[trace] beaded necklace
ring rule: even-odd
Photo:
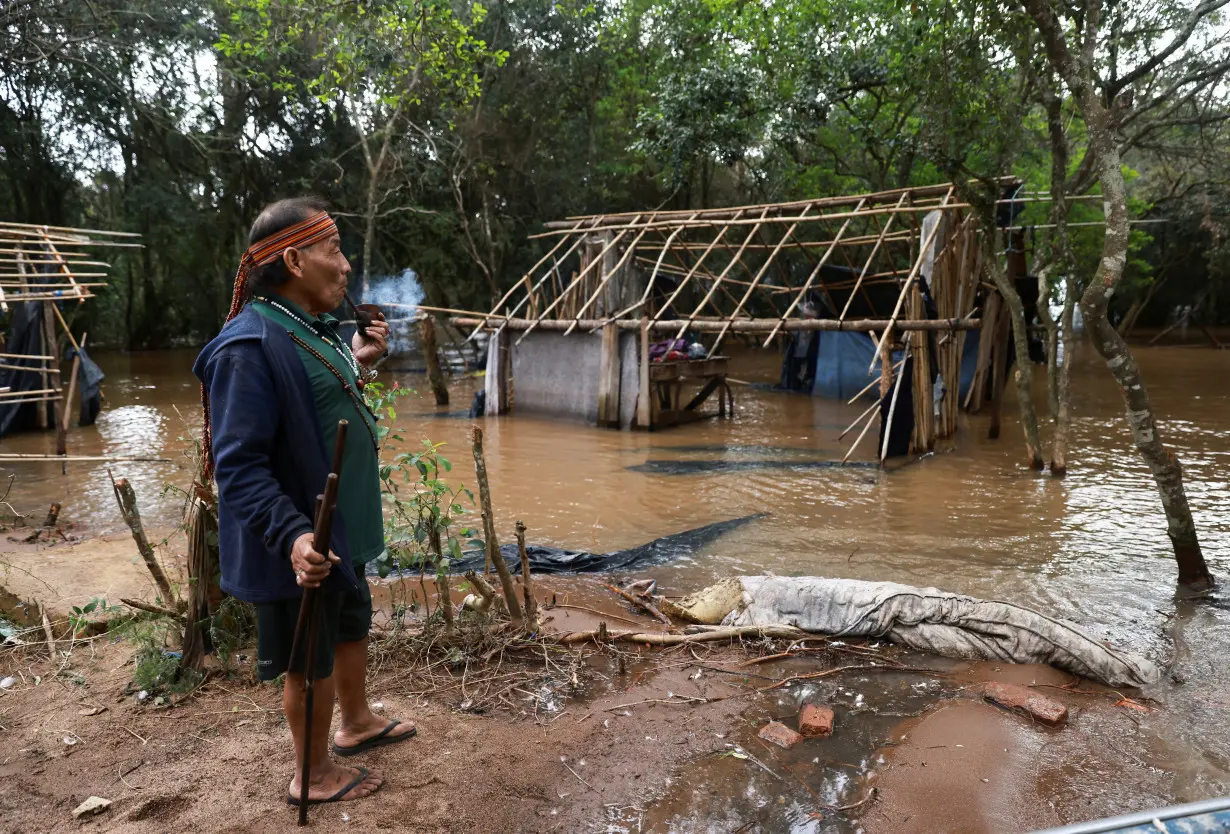
[[[263,296],[256,296],[255,300],[263,302],[273,307],[315,333],[337,353],[352,371],[358,380],[362,380],[363,376],[359,366],[352,353],[345,345],[335,342],[330,338],[313,327],[311,322],[276,300]]]

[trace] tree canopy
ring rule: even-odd
[[[0,11],[0,219],[140,231],[148,248],[116,257],[112,287],[82,311],[94,341],[133,348],[200,342],[216,331],[225,313],[234,269],[254,215],[268,201],[304,191],[323,195],[336,207],[357,273],[373,276],[414,268],[431,300],[442,306],[482,308],[542,253],[529,236],[546,221],[583,213],[728,205],[884,189],[956,179],[978,186],[1006,173],[1024,178],[1030,191],[1050,192],[1054,152],[1047,114],[1057,115],[1068,150],[1066,193],[1093,196],[1101,188],[1074,82],[1054,72],[1037,18],[1025,6],[982,0],[739,1],[709,0],[598,2],[523,0],[466,4],[439,0],[10,0]],[[1113,123],[1134,216],[1168,222],[1134,227],[1126,274],[1111,307],[1115,318],[1148,296],[1141,322],[1160,322],[1175,306],[1202,302],[1208,315],[1230,319],[1226,261],[1230,215],[1226,72],[1230,66],[1222,0],[1186,4],[1121,1],[1064,7],[1056,19]],[[1078,273],[1091,278],[1101,252],[1101,229],[1077,226],[1070,233]],[[1071,203],[1072,223],[1102,219],[1097,201]],[[1039,204],[1023,222],[1046,225],[1050,206]]]

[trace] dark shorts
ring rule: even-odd
[[[322,679],[332,676],[336,643],[342,642],[358,642],[368,635],[372,618],[372,599],[366,579],[360,569],[358,590],[350,592],[321,592],[319,599],[319,617],[314,678]],[[302,674],[305,648],[301,648],[294,659],[290,657],[300,606],[300,598],[256,604],[258,673],[260,680],[272,680],[288,670]]]

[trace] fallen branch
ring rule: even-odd
[[[495,590],[486,580],[475,571],[471,570],[464,574],[465,579],[476,589],[481,600],[477,610],[484,612],[488,611],[497,598]]]
[[[670,628],[674,626],[673,622],[664,614],[651,602],[647,599],[635,596],[615,586],[609,584],[603,583],[603,587],[615,593],[635,606],[642,608]]]
[[[182,605],[177,599],[146,535],[137,506],[135,493],[127,478],[112,479],[113,490],[123,518],[131,530],[141,556],[150,572],[164,600],[178,608]]]
[[[45,609],[41,611],[41,620],[44,633],[49,654],[52,659],[56,658],[55,640],[49,619]]]
[[[608,632],[607,636],[610,641],[665,646],[669,646],[753,637],[764,637],[782,639],[798,639],[807,635],[803,630],[787,626],[744,626],[740,627],[719,628],[684,634],[668,634],[653,632],[626,631],[622,632]],[[574,632],[551,636],[546,638],[566,645],[596,640],[600,631],[596,630]]]
[[[934,670],[920,667],[909,667],[890,665],[852,665],[839,667],[819,672],[794,676],[786,678],[766,687],[762,687],[759,691],[768,691],[803,681],[811,680],[849,671],[913,672],[929,674],[942,677],[948,676]]]
[[[120,602],[132,608],[162,616],[170,617],[182,623],[186,622],[184,616],[180,613],[164,607],[131,599],[121,598]]]

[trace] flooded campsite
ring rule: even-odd
[[[1019,831],[1222,794],[1230,777],[1225,706],[1230,684],[1218,655],[1230,629],[1230,613],[1222,605],[1175,602],[1162,516],[1143,465],[1132,458],[1116,392],[1087,350],[1080,354],[1069,474],[1062,480],[1024,468],[1014,443],[985,439],[986,417],[970,415],[952,448],[886,468],[841,465],[837,436],[861,408],[769,389],[778,371],[778,356],[748,351],[734,356],[735,417],[691,425],[684,432],[624,433],[542,418],[483,419],[488,473],[501,539],[512,539],[511,519],[523,519],[534,543],[598,553],[620,551],[654,538],[746,516],[757,516],[689,554],[619,579],[656,579],[660,595],[680,597],[728,576],[768,574],[888,580],[1021,604],[1076,622],[1098,638],[1166,664],[1167,676],[1140,692],[1120,693],[1045,667],[947,661],[869,641],[846,654],[841,640],[814,640],[809,651],[748,667],[745,653],[704,645],[654,659],[646,648],[629,647],[626,669],[599,652],[580,667],[578,685],[541,700],[539,691],[517,692],[494,714],[468,712],[464,687],[437,692],[389,668],[376,677],[374,695],[421,715],[421,747],[408,757],[391,748],[384,765],[412,790],[417,830],[496,830],[482,823],[494,802],[510,830],[703,831]],[[123,671],[124,642],[73,649],[86,683],[37,688],[32,664],[1,705],[24,753],[9,757],[4,778],[40,817],[81,794],[107,795],[130,810],[117,830],[153,830],[168,822],[198,830],[245,830],[290,824],[258,801],[273,788],[244,740],[286,732],[268,687],[250,687],[240,659],[236,679],[167,712],[140,707]],[[68,539],[37,546],[6,545],[6,587],[63,612],[97,597],[146,596],[149,583],[110,492],[108,469],[135,484],[152,538],[170,537],[161,553],[173,571],[185,570],[180,523],[189,436],[185,421],[200,394],[188,377],[193,351],[98,355],[108,379],[107,404],[95,427],[71,431],[74,453],[102,456],[137,450],[170,463],[73,463],[66,474],[45,463],[7,464],[27,512],[60,502]],[[1225,352],[1155,346],[1137,351],[1190,480],[1209,563],[1218,575],[1226,569],[1230,496],[1220,479],[1230,453],[1230,391],[1207,384],[1230,371]],[[422,375],[390,374],[422,392],[402,401],[395,424],[407,448],[428,437],[455,460],[458,483],[471,484],[467,412],[433,405]],[[1070,711],[1066,726],[1053,729],[984,702],[978,686],[985,680],[1035,685]],[[541,596],[611,614],[612,629],[642,619],[591,576],[547,577]],[[835,731],[786,751],[765,744],[756,733],[771,718],[793,724],[801,704],[814,701],[833,707]],[[866,656],[910,671],[861,669],[761,692],[775,681],[843,665],[865,665]],[[347,825],[382,828],[392,794],[369,808],[346,808]],[[564,628],[592,627],[599,614],[557,607],[546,614]],[[28,453],[49,451],[50,438],[29,434],[5,440],[7,449]],[[435,797],[442,786],[480,791],[462,808]],[[453,402],[467,403],[483,380],[472,376],[452,386]],[[226,782],[201,798],[202,772]],[[468,751],[480,756],[482,765],[448,761]],[[82,704],[105,706],[108,712],[85,719]],[[526,796],[530,772],[546,788]],[[788,650],[780,641],[753,654]]]
[[[309,831],[477,834],[1230,834],[1230,1],[759,0],[0,0],[0,833],[200,834]]]

